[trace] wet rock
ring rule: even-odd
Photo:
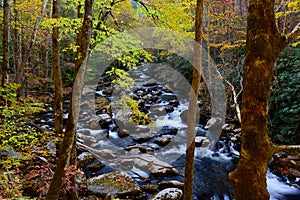
[[[153,102],[154,103],[156,103],[159,99],[160,98],[156,95],[152,95],[154,96],[151,96],[149,100]]]
[[[99,82],[97,86],[97,89],[95,90],[100,91],[101,90],[105,87],[107,87],[111,85],[111,82]]]
[[[170,181],[165,181],[161,182],[158,184],[158,188],[161,190],[168,188],[176,188],[183,189],[184,187],[184,183],[181,182],[176,180],[172,180]]]
[[[94,160],[94,156],[89,152],[85,152],[81,153],[77,158],[79,167],[80,166],[82,166],[86,164],[92,162],[90,161]]]
[[[118,131],[118,136],[121,138],[129,136],[129,131],[124,129]]]
[[[209,146],[210,145],[210,141],[207,137],[201,136],[196,136],[195,139],[195,143],[196,147],[204,147],[204,148]]]
[[[174,111],[174,107],[172,105],[171,103],[171,105],[167,105],[164,107],[167,113],[170,113]]]
[[[160,160],[154,156],[149,154],[142,154],[138,156],[140,157],[134,159],[134,166],[139,169],[146,172],[150,172],[152,174],[150,175],[159,176],[163,176],[178,175],[179,173],[173,166],[165,162]]]
[[[240,133],[241,132],[241,128],[237,128],[233,130],[234,133],[237,134],[235,133]]]
[[[87,166],[87,170],[88,169],[92,171],[97,171],[104,167],[104,166],[105,165],[100,162],[96,162],[92,164]]]
[[[167,135],[160,137],[156,138],[154,142],[159,145],[162,146],[164,146],[168,144],[169,143],[174,141],[174,138],[173,137],[169,135]]]
[[[288,154],[281,152],[274,154],[271,161],[270,160],[269,166],[274,172],[276,174],[282,176],[286,176],[290,179],[300,178],[300,169],[298,164],[299,164],[300,157],[300,153]]]
[[[107,96],[111,96],[113,92],[113,89],[111,88],[106,88],[108,89],[104,89],[102,93]]]
[[[177,99],[173,99],[169,101],[169,105],[171,105],[177,107],[179,105],[179,101]]]
[[[134,148],[130,150],[129,153],[134,154],[140,154],[141,152],[139,148]]]
[[[134,123],[130,121],[131,117],[130,114],[131,116],[130,112],[126,112],[122,110],[119,110],[115,115],[115,120],[117,125],[122,129],[131,130],[131,127],[135,127],[135,123]]]
[[[102,114],[98,115],[99,119],[99,123],[101,128],[104,129],[108,129],[110,124],[112,123],[112,119],[110,115],[106,114]]]
[[[102,97],[95,99],[95,110],[99,110],[105,108],[109,103],[108,99],[103,97]]]
[[[222,122],[222,119],[218,117],[213,117],[209,119],[206,124],[204,128],[207,129],[209,129],[216,126],[221,126]]]
[[[88,179],[88,185],[87,189],[90,194],[98,195],[104,197],[108,196],[109,195],[112,197],[116,198],[129,199],[139,199],[139,197],[143,196],[141,188],[138,185],[127,173],[120,171],[115,171],[117,172],[113,172],[101,175]]]
[[[227,124],[227,123],[223,125],[222,128],[223,131],[232,131],[235,127],[235,125],[233,124]]]
[[[156,195],[155,196],[152,200],[180,200],[183,194],[182,190],[181,190],[177,188],[168,188],[164,190],[163,190]]]
[[[142,185],[140,186],[143,191],[151,194],[158,192],[158,186],[153,184],[149,184],[145,185]]]
[[[157,116],[161,116],[166,115],[166,111],[164,106],[158,105],[154,105],[153,107],[152,105],[150,112],[151,110],[150,116],[152,117]],[[174,110],[173,108],[173,110],[172,113]]]
[[[175,100],[179,101],[177,100],[177,96],[174,94],[170,93],[166,93],[164,94],[163,94],[160,96],[163,101],[165,101],[169,102]]]
[[[88,146],[90,146],[92,144],[98,143],[97,139],[95,137],[91,136],[82,135],[77,133],[78,140]]]
[[[141,97],[145,95],[146,93],[142,90],[139,90],[135,91],[135,94],[139,97]]]
[[[133,141],[140,143],[142,143],[150,141],[154,136],[152,133],[139,133],[135,134],[131,134]]]
[[[158,134],[161,135],[176,135],[178,131],[178,129],[173,127],[168,126],[164,126],[161,130],[159,130]]]
[[[187,123],[188,117],[188,113],[189,115],[188,110],[187,108],[186,110],[182,111],[180,115],[180,117],[182,121],[182,122]],[[197,123],[199,121],[200,117],[199,116],[199,112],[195,113],[197,114],[196,119]]]
[[[150,81],[142,85],[145,87],[154,87],[160,85],[154,80],[150,80]]]

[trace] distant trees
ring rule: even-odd
[[[10,29],[10,0],[4,0],[3,7],[4,7],[3,18],[3,34],[2,38],[3,42],[2,45],[3,45],[2,49],[3,53],[2,66],[2,77],[1,84],[3,87],[6,82],[8,77],[9,63],[9,47]]]
[[[273,76],[275,63],[280,53],[287,45],[290,42],[300,34],[300,21],[289,34],[281,34],[278,29],[276,23],[274,7],[274,0],[250,0],[247,21],[247,33],[246,54],[244,65],[243,85],[242,114],[242,146],[240,160],[237,168],[228,177],[233,181],[235,194],[235,199],[240,200],[245,199],[262,200],[269,199],[269,194],[267,190],[266,175],[269,160],[274,153],[280,150],[287,149],[290,147],[279,147],[272,143],[268,135],[268,102],[270,94],[271,81]]]

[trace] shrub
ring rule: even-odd
[[[275,68],[275,74],[271,90],[270,107],[270,135],[273,140],[278,143],[291,144],[300,144],[299,132],[297,133],[297,129],[299,131],[300,121],[300,59],[299,61],[300,53],[300,49],[295,47],[287,47],[282,53],[277,61]]]

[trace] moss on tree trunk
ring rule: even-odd
[[[271,82],[274,70],[274,65],[279,54],[287,44],[286,38],[278,32],[275,21],[274,12],[274,0],[269,0],[265,1],[259,0],[251,0],[249,6],[247,33],[246,54],[244,66],[244,78],[243,87],[244,85],[242,104],[242,145],[240,161],[237,167],[229,176],[234,185],[235,199],[260,200],[264,200],[269,199],[269,194],[267,190],[266,178],[266,174],[269,160],[275,151],[275,147],[268,136],[268,101],[270,94],[270,90]]]

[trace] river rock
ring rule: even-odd
[[[150,116],[152,117],[157,116],[161,116],[166,115],[166,111],[168,110],[165,110],[165,107],[160,105],[153,105],[150,110]],[[172,113],[174,111],[174,107],[173,109]]]
[[[104,166],[105,165],[100,162],[95,162],[95,163],[88,165],[87,168],[88,169],[92,171],[97,171],[104,167]]]
[[[169,113],[173,112],[174,110],[174,106],[173,108],[172,104],[164,106],[166,112]],[[176,104],[176,106],[177,106],[177,105]]]
[[[183,189],[184,187],[184,183],[181,182],[176,180],[172,180],[170,181],[165,181],[161,182],[158,184],[158,188],[161,190],[168,188],[176,188]]]
[[[183,110],[180,115],[180,117],[182,121],[183,122],[187,124],[188,116],[189,112],[188,114],[188,109],[184,110]],[[199,116],[199,112],[197,112],[196,115],[196,122],[199,122],[200,118]]]
[[[220,124],[222,124],[222,119],[219,117],[213,117],[209,119],[206,124],[204,128],[207,129],[208,129],[212,128],[216,126],[222,126],[220,127],[224,126]]]
[[[118,131],[118,136],[121,138],[129,136],[129,131],[124,129],[122,129]]]
[[[152,200],[180,200],[183,194],[182,190],[177,188],[168,188],[164,190],[163,190],[156,195]]]
[[[196,136],[195,139],[195,143],[196,147],[203,147],[205,148],[209,146],[210,144],[210,142],[208,138],[203,136]]]
[[[177,100],[177,96],[175,94],[169,93],[165,93],[160,96],[163,101],[165,101],[169,102],[175,100]]]
[[[111,88],[107,88],[108,89],[104,89],[102,92],[103,94],[107,96],[111,96],[113,92],[113,89]]]
[[[108,129],[110,124],[112,123],[112,119],[110,115],[106,114],[102,114],[98,115],[99,119],[99,123],[101,128],[104,129]]]
[[[279,153],[274,154],[270,163],[269,166],[277,175],[286,176],[292,179],[300,178],[300,170],[299,166],[300,162],[299,163],[300,157],[300,153],[289,154],[289,155],[283,152],[279,152]]]
[[[77,133],[78,141],[83,143],[88,146],[89,145],[94,144],[98,142],[96,138],[94,136],[90,136],[84,135]]]
[[[89,152],[85,152],[81,153],[77,158],[79,167],[80,166],[82,166],[86,164],[92,162],[90,161],[94,160],[94,156]]]
[[[178,129],[170,126],[165,126],[160,130],[159,130],[158,134],[161,135],[176,135],[178,131]]]
[[[173,100],[169,100],[169,105],[171,105],[177,107],[179,105],[179,101],[176,99],[171,99]]]
[[[88,179],[88,185],[87,189],[90,194],[93,194],[105,197],[109,195],[115,198],[137,199],[139,199],[138,197],[143,196],[142,191],[140,187],[138,185],[127,173],[120,171],[115,171],[117,172],[113,172],[101,175]]]
[[[147,133],[143,133],[131,134],[131,136],[133,140],[134,141],[140,143],[142,143],[150,141],[154,136],[155,135],[150,132]]]
[[[156,138],[154,142],[159,145],[162,146],[164,146],[171,142],[175,141],[174,140],[173,136],[168,135],[164,135],[161,137]]]
[[[153,184],[148,184],[146,185],[142,185],[140,186],[143,191],[151,194],[159,192],[158,191],[158,186]]]
[[[152,175],[157,176],[163,177],[165,176],[178,175],[179,173],[173,166],[165,162],[160,160],[154,156],[149,154],[141,154],[133,160],[134,162],[134,166],[139,169],[146,172],[150,172]]]
[[[129,111],[119,110],[118,110],[115,115],[115,121],[117,125],[120,129],[125,129],[129,131],[135,131],[137,126],[132,120],[131,113]]]

